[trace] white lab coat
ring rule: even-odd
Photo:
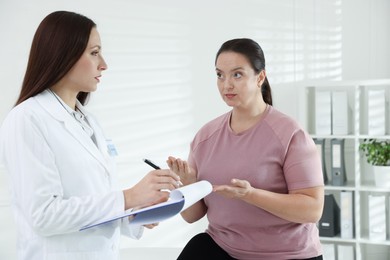
[[[79,124],[61,105],[48,90],[27,100],[11,110],[4,121],[0,131],[0,156],[9,174],[12,202],[17,228],[17,245],[18,259],[39,260],[71,260],[84,259],[103,260],[119,259],[119,237],[121,233],[137,239],[142,235],[143,227],[129,226],[127,218],[79,232],[80,227],[124,212],[124,201],[123,192],[117,188],[115,173],[115,163],[107,150],[107,142],[97,121],[78,104],[94,131],[97,146],[84,131]]]

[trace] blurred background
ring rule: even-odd
[[[101,1],[37,0],[33,1],[11,0],[0,0],[0,123],[12,107],[18,95],[25,71],[32,39],[36,29],[43,18],[52,11],[63,10],[78,12],[87,16],[96,22],[102,39],[103,55],[108,65],[96,92],[92,96],[87,108],[98,118],[106,133],[115,143],[119,153],[117,158],[119,175],[123,188],[131,186],[152,169],[142,162],[142,158],[150,158],[164,168],[166,158],[170,155],[186,159],[192,137],[204,123],[229,110],[221,99],[217,90],[214,66],[215,54],[222,43],[233,38],[247,37],[256,40],[262,47],[265,53],[267,74],[273,92],[274,106],[283,112],[301,121],[299,88],[315,80],[358,80],[390,78],[390,0],[252,0],[196,0],[121,0]],[[146,252],[145,248],[172,249],[174,253],[179,251],[194,234],[204,231],[207,225],[206,219],[190,226],[178,216],[162,223],[153,230],[146,230],[140,241],[123,238],[122,248],[123,252]],[[9,199],[6,173],[0,165],[0,259],[15,259],[15,231]]]

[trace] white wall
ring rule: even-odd
[[[343,79],[364,79],[389,78],[390,64],[390,36],[390,32],[389,28],[390,24],[390,1],[382,0],[349,0],[344,2],[342,10],[343,14],[343,44],[342,48],[343,54]]]
[[[184,91],[183,98],[186,98],[187,119],[184,128],[173,133],[181,143],[171,148],[164,147],[150,153],[162,162],[165,155],[162,150],[185,156],[190,139],[200,126],[228,109],[220,99],[215,83],[214,62],[215,54],[221,44],[230,38],[247,37],[257,40],[264,49],[267,62],[267,71],[273,91],[275,106],[286,113],[299,119],[297,87],[312,79],[361,79],[390,78],[390,29],[390,2],[386,0],[249,0],[242,1],[222,0],[207,1],[153,0],[115,0],[111,1],[93,0],[75,2],[64,0],[55,1],[45,0],[28,1],[16,0],[0,0],[0,7],[0,68],[1,72],[0,123],[15,101],[22,81],[32,37],[40,21],[51,11],[64,9],[83,13],[97,22],[103,45],[103,53],[109,63],[109,70],[104,73],[103,80],[89,107],[99,117],[106,130],[124,142],[119,143],[126,155],[120,159],[121,180],[128,186],[150,169],[135,162],[142,157],[137,147],[145,147],[142,152],[153,147],[141,142],[134,148],[132,141],[125,138],[133,131],[142,132],[150,129],[150,125],[140,124],[126,132],[118,130],[117,123],[143,112],[146,117],[152,117],[155,110],[137,111],[132,104],[134,97],[128,92],[121,101],[129,105],[120,111],[111,107],[108,111],[104,106],[118,101],[115,95],[120,88],[121,81],[125,81],[129,86],[157,81],[155,87],[168,88],[169,84],[159,85],[158,81],[163,75],[165,80],[180,80],[183,88],[167,94],[175,95]],[[163,223],[156,230],[148,231],[140,241],[124,240],[123,247],[181,247],[195,233],[203,230],[206,225],[205,221],[197,225],[187,225],[179,217]],[[5,176],[0,167],[0,259],[14,259],[14,229],[6,189]],[[142,39],[154,37],[159,44],[154,48],[142,45]],[[141,66],[144,78],[132,77]],[[174,38],[176,49],[163,50],[172,47],[169,38]],[[168,59],[170,53],[178,59]],[[134,174],[127,174],[130,168]],[[154,53],[158,53],[151,62]]]

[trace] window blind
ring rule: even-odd
[[[165,160],[170,155],[177,156],[186,159],[193,134],[192,128],[193,122],[192,114],[190,58],[191,45],[188,39],[189,27],[185,12],[181,9],[169,8],[144,4],[120,2],[121,8],[114,8],[117,12],[100,14],[95,17],[104,17],[103,21],[98,21],[98,29],[101,35],[103,48],[102,53],[108,65],[108,70],[103,72],[102,82],[98,86],[98,91],[92,95],[88,106],[99,119],[108,137],[112,138],[117,148],[119,155],[117,159],[119,176],[123,185],[127,186],[141,178],[151,169],[142,162],[142,158],[147,157],[166,168]]]
[[[340,0],[322,1],[303,2],[295,1],[278,1],[271,3],[266,2],[268,6],[272,6],[279,12],[263,12],[261,16],[257,17],[251,16],[247,19],[247,31],[262,47],[265,52],[267,71],[270,76],[271,84],[280,84],[319,79],[338,80],[342,79],[342,9]]]

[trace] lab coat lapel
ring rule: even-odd
[[[94,131],[95,136],[96,144],[101,153],[106,160],[107,161],[111,160],[108,150],[107,141],[101,129],[101,128],[91,115],[85,110],[81,104],[77,100],[78,106],[78,107],[85,116],[90,126]]]
[[[47,112],[53,116],[57,120],[63,122],[65,129],[86,149],[98,162],[104,166],[107,171],[110,172],[107,162],[103,155],[96,145],[94,144],[92,140],[79,125],[79,124],[61,105],[52,94],[47,90],[36,96],[37,100]],[[95,132],[96,139],[100,138],[99,135],[99,131],[95,131],[96,127],[95,125],[92,127]]]

